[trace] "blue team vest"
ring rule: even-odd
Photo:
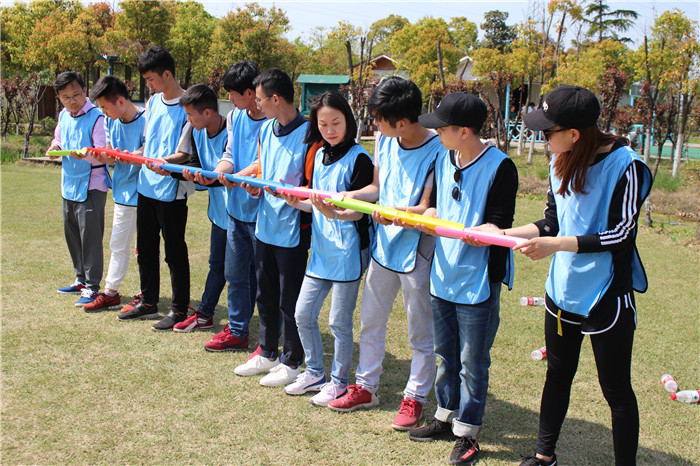
[[[437,216],[450,221],[462,223],[469,228],[483,224],[487,198],[499,166],[508,157],[496,148],[492,147],[483,153],[477,161],[461,171],[460,189],[461,197],[456,201],[452,196],[452,189],[455,185],[454,176],[456,168],[450,159],[449,151],[443,151],[438,158],[435,170],[435,186],[437,190]],[[476,304],[486,301],[490,296],[489,269],[490,247],[474,247],[455,239],[437,237],[431,272],[431,294],[444,300],[460,304]],[[504,283],[512,287],[514,270],[512,249],[509,253]]]
[[[311,253],[306,272],[307,275],[316,278],[341,282],[348,282],[358,280],[362,272],[360,250],[360,235],[355,222],[327,218],[314,208],[312,223]],[[315,155],[315,159],[312,186],[316,189],[338,192],[350,190],[351,179],[357,158],[361,154],[366,152],[362,146],[356,144],[340,159],[329,165],[323,165],[324,148],[320,148]]]
[[[148,115],[146,124],[145,135],[144,155],[148,157],[161,158],[176,152],[182,130],[186,122],[186,114],[183,108],[178,105],[168,105],[163,101],[162,94],[155,94],[148,103]],[[143,195],[158,200],[169,202],[176,199],[179,180],[169,176],[162,176],[148,169],[144,169],[140,171],[138,182],[138,192]]]
[[[296,186],[301,184],[303,176],[306,151],[306,146],[303,142],[308,125],[306,121],[289,134],[279,137],[274,135],[273,128],[277,121],[273,120],[265,122],[260,131],[260,157],[261,177],[266,180],[281,181]],[[256,238],[265,243],[282,247],[297,247],[300,242],[300,214],[298,210],[290,206],[281,198],[277,198],[264,192],[259,208],[256,227]]]
[[[206,129],[197,130],[193,129],[192,134],[199,157],[202,168],[213,171],[220,160],[226,145],[227,137],[227,132],[223,130],[213,137],[208,136]],[[228,218],[226,208],[227,199],[226,188],[222,186],[208,188],[209,195],[208,216],[211,222],[220,228],[226,230],[228,227]]]
[[[589,168],[584,189],[585,193],[573,193],[565,197],[556,193],[561,185],[561,180],[555,176],[553,168],[555,156],[550,165],[550,181],[556,204],[559,227],[558,236],[574,236],[599,233],[608,229],[608,219],[611,199],[616,185],[632,162],[641,160],[637,154],[628,147],[624,146],[612,152],[602,160]],[[608,251],[591,253],[577,253],[560,251],[555,253],[551,262],[546,288],[548,294],[560,309],[580,315],[587,316],[592,308],[596,305],[609,288],[614,274],[612,253]],[[635,244],[632,265],[633,289],[644,292],[647,286],[646,276]],[[651,187],[651,172],[645,167],[641,193],[642,197],[646,197]]]
[[[419,148],[405,149],[401,147],[397,138],[380,137],[377,143],[376,155],[379,169],[379,204],[390,207],[399,206],[403,207],[416,205],[420,200],[427,176],[434,167],[437,155],[442,149],[437,134]],[[392,225],[376,225],[376,235],[372,253],[373,259],[381,265],[391,270],[402,273],[414,270],[418,244],[420,239],[420,231],[413,229],[406,229]]]
[[[258,137],[262,126],[266,119],[256,120],[252,119],[245,110],[233,109],[227,116],[228,120],[228,138],[234,166],[234,171],[238,171],[248,166],[257,159]],[[239,221],[251,223],[256,221],[257,213],[260,199],[249,196],[246,191],[240,188],[228,189],[228,198],[227,209],[229,215]]]
[[[137,114],[134,119],[129,122],[123,122],[119,119],[115,120],[106,117],[106,129],[109,135],[109,140],[112,147],[122,150],[132,152],[140,148],[144,142],[144,132],[146,120],[142,109]],[[137,206],[137,184],[140,170],[140,166],[127,164],[115,161],[113,172],[113,184],[112,191],[114,203],[130,206]]]
[[[84,114],[74,117],[66,110],[61,111],[59,118],[59,129],[61,137],[61,150],[75,150],[93,146],[92,132],[97,120],[103,114],[94,106]],[[62,197],[67,200],[78,202],[84,202],[87,197],[92,167],[91,163],[83,159],[79,160],[66,155],[62,160]],[[107,170],[103,166],[97,170]]]

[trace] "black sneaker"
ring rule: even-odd
[[[451,428],[452,424],[448,422],[443,422],[437,419],[433,419],[424,426],[409,431],[408,435],[409,439],[413,441],[426,442],[435,440],[436,438],[443,437],[453,437]]]
[[[174,325],[185,320],[188,314],[184,313],[178,313],[170,309],[169,313],[158,322],[151,327],[155,331],[168,331],[172,330]]]
[[[129,309],[118,314],[117,318],[122,321],[131,320],[140,320],[153,319],[158,318],[159,314],[158,315],[157,305],[150,305],[143,302],[139,302],[139,303]]]
[[[449,459],[449,464],[466,465],[472,465],[478,458],[480,451],[478,443],[475,439],[468,437],[458,437]]]
[[[534,454],[527,456],[523,457],[523,461],[520,464],[520,466],[553,466],[558,465],[556,455],[553,455],[552,460],[548,461],[547,460],[538,458]]]

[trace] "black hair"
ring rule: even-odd
[[[190,104],[193,107],[200,113],[208,108],[218,112],[218,102],[216,94],[211,88],[204,84],[198,84],[190,87],[183,93],[179,100],[179,105],[183,107]]]
[[[255,63],[248,61],[241,61],[232,65],[225,73],[223,79],[223,86],[226,91],[234,91],[243,94],[248,89],[255,91],[255,87],[253,83],[255,79],[259,74],[259,70]]]
[[[288,74],[277,68],[272,68],[261,73],[254,79],[253,84],[256,87],[260,86],[267,97],[269,97],[275,94],[285,99],[288,103],[292,104],[294,99],[294,89],[292,81]]]
[[[344,138],[340,144],[351,143],[356,143],[355,138],[357,131],[357,125],[353,114],[349,104],[344,96],[336,91],[326,91],[315,99],[310,109],[309,122],[304,142],[306,144],[312,144],[324,140],[318,128],[318,112],[320,108],[327,106],[335,109],[339,111],[344,115],[346,123],[346,130]]]
[[[396,76],[392,76],[382,80],[372,94],[368,102],[368,110],[373,117],[388,121],[393,128],[399,120],[406,118],[412,123],[417,122],[422,109],[422,94],[416,84],[409,80]]]
[[[80,73],[73,71],[67,71],[59,74],[56,78],[54,82],[54,87],[56,92],[60,91],[67,87],[71,82],[77,82],[81,88],[86,88],[85,83]]]
[[[90,99],[94,101],[99,98],[104,98],[112,102],[116,101],[117,98],[121,96],[130,101],[130,96],[126,86],[117,76],[109,75],[100,78],[93,86],[90,92]]]
[[[175,77],[175,62],[168,50],[161,46],[152,46],[139,56],[137,64],[139,72],[142,74],[151,71],[161,75],[166,71],[170,71]]]

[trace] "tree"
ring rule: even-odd
[[[209,54],[208,67],[211,73],[216,73],[223,76],[223,72],[231,63],[242,60],[249,60],[255,62],[261,70],[276,67],[293,70],[296,65],[294,46],[281,36],[289,30],[289,21],[283,10],[273,7],[267,9],[255,3],[250,3],[229,13],[219,21],[214,30]]]
[[[448,25],[444,19],[439,18],[425,17],[413,24],[409,25],[398,31],[391,38],[390,47],[391,53],[396,57],[399,69],[407,71],[411,79],[418,85],[426,99],[434,88],[443,87],[439,81],[440,69],[440,62],[438,58],[438,41],[440,44],[443,68],[445,72],[453,73],[463,53],[453,45],[451,36],[448,31]]]
[[[487,48],[496,49],[503,53],[508,48],[516,37],[516,32],[515,27],[506,25],[506,21],[509,15],[506,11],[492,10],[484,13],[484,20],[479,27],[484,31],[485,38],[480,47]]]
[[[173,10],[176,4],[157,0],[126,0],[119,3],[121,10],[115,16],[114,28],[108,36],[110,45],[109,50],[110,54],[120,56],[123,61],[135,64],[139,55],[145,51],[150,45],[162,45],[166,44],[173,21]]]
[[[584,20],[589,26],[587,35],[594,38],[599,42],[607,39],[622,42],[631,42],[631,39],[624,37],[618,37],[617,32],[625,33],[634,23],[634,20],[638,18],[638,12],[631,10],[611,10],[609,5],[603,0],[592,0],[586,7],[584,12],[585,16]]]
[[[496,49],[481,48],[474,51],[472,55],[474,60],[474,73],[478,76],[484,77],[480,80],[484,89],[491,89],[492,93],[485,92],[482,94],[489,110],[490,115],[494,118],[496,138],[498,147],[505,152],[509,151],[510,135],[505,124],[503,113],[506,87],[513,79],[513,73],[509,64],[509,56]]]
[[[384,18],[376,21],[370,25],[367,35],[368,39],[372,42],[375,53],[385,53],[389,51],[390,47],[390,40],[393,34],[410,24],[408,20],[401,16],[392,14]]]
[[[477,43],[478,33],[476,24],[470,21],[465,17],[453,17],[448,24],[448,31],[453,45],[459,49],[462,53],[466,54],[475,47]]]
[[[203,4],[194,1],[186,1],[176,5],[174,22],[169,35],[167,45],[174,58],[179,69],[183,70],[183,85],[186,89],[192,83],[193,73],[197,73],[197,78],[202,79],[206,78],[205,65],[205,60],[208,54],[211,38],[215,25],[215,18],[205,11]]]

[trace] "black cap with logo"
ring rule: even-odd
[[[418,118],[421,125],[427,128],[438,128],[451,125],[468,127],[479,129],[483,126],[487,116],[487,108],[483,101],[475,95],[462,92],[455,92],[445,96],[439,104],[434,112],[422,115]]]
[[[542,109],[525,114],[523,118],[525,125],[529,128],[536,131],[548,129],[558,125],[570,129],[585,129],[595,125],[600,114],[600,105],[595,95],[587,89],[578,86],[562,85],[547,94],[544,99]]]

